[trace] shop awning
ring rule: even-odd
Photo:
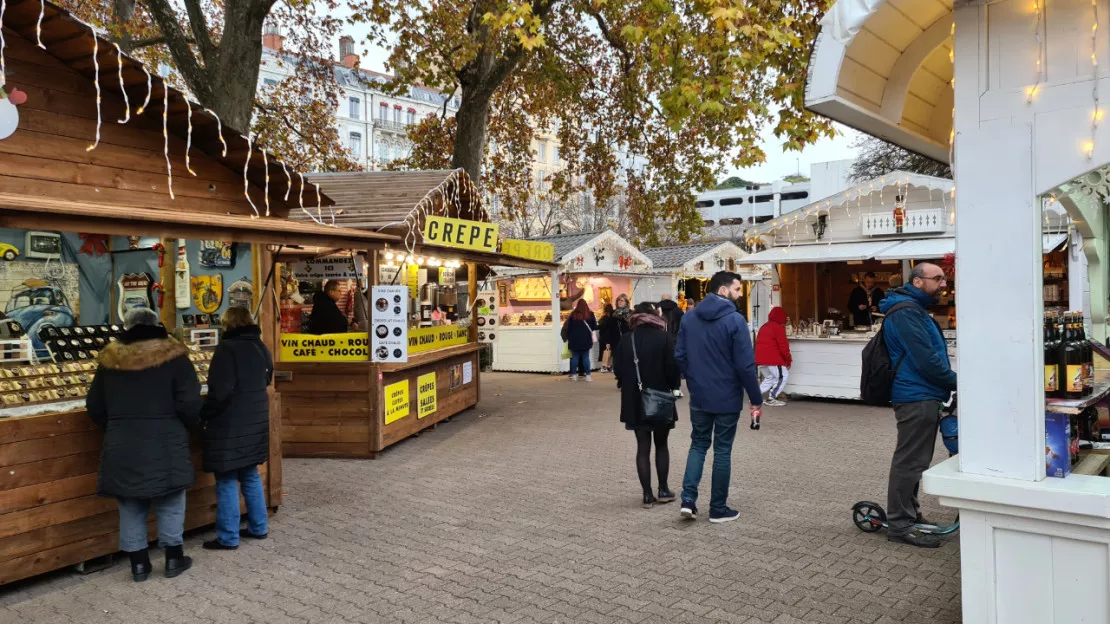
[[[875,260],[888,260],[919,259],[921,260],[940,259],[947,255],[955,252],[955,237],[943,237],[941,238],[932,238],[911,240],[902,242],[876,255]]]
[[[46,229],[127,236],[136,235],[203,240],[220,240],[248,243],[294,245],[361,249],[380,248],[387,243],[399,244],[401,239],[392,235],[294,221],[283,218],[190,212],[128,206],[124,207],[22,195],[0,194],[0,227],[23,229]]]
[[[859,261],[873,258],[890,248],[897,245],[898,241],[871,241],[863,242],[800,245],[785,247],[776,247],[746,256],[737,262],[742,265],[800,263],[850,261]]]
[[[1042,252],[1045,254],[1051,253],[1064,244],[1068,237],[1068,233],[1057,233],[1053,234],[1042,234]]]

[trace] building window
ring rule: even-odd
[[[349,97],[349,118],[356,120],[360,119],[361,99],[358,97]]]
[[[539,141],[537,147],[537,160],[540,162],[546,162],[546,148],[547,146],[546,141]]]
[[[362,154],[362,149],[361,145],[362,137],[361,133],[355,132],[351,132],[349,135],[349,146],[352,152],[357,156],[361,158]]]
[[[745,202],[745,197],[732,197],[728,198],[725,198],[719,201],[721,206],[728,206],[744,204]],[[712,205],[712,201],[710,201],[710,205]]]
[[[401,122],[401,106],[394,106],[394,122],[400,124]]]
[[[407,109],[407,119],[406,123],[412,125],[416,123],[416,110],[411,108]]]
[[[277,81],[273,79],[269,78],[265,78],[264,77],[263,82],[266,87],[271,87],[277,85]]]
[[[552,163],[558,165],[559,163],[559,145],[552,145]]]
[[[796,192],[783,193],[781,196],[781,200],[786,201],[795,200],[806,199],[810,196],[807,191],[798,191]]]
[[[382,161],[387,163],[392,161],[392,152],[391,145],[388,143],[383,144],[382,157]]]
[[[715,204],[713,200],[699,200],[695,202],[695,208],[704,208],[711,207]]]
[[[384,122],[388,120],[388,105],[385,103],[381,103],[380,108],[380,121]]]

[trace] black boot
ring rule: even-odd
[[[192,563],[192,558],[183,555],[183,545],[165,547],[165,554],[166,558],[165,567],[165,574],[166,578],[173,578],[183,573],[191,567]]]
[[[130,560],[132,574],[134,582],[142,582],[148,579],[152,568],[147,548],[142,550],[128,553]]]

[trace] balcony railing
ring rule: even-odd
[[[386,120],[376,119],[374,122],[374,127],[382,130],[388,132],[400,133],[407,134],[409,128],[409,124],[402,122],[398,122],[390,120]]]

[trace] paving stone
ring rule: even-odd
[[[285,502],[271,521],[271,540],[243,544],[235,553],[200,550],[210,530],[187,535],[186,549],[196,559],[194,568],[178,579],[162,579],[158,560],[154,579],[133,585],[125,563],[83,577],[62,571],[0,588],[0,620],[32,624],[164,622],[229,624],[378,623],[626,624],[685,622],[847,624],[952,624],[960,621],[959,539],[948,539],[941,549],[926,551],[888,543],[884,534],[864,535],[851,524],[850,507],[860,499],[883,501],[895,430],[890,411],[847,404],[799,401],[765,412],[761,432],[737,431],[730,503],[742,511],[740,520],[724,525],[680,521],[676,504],[642,510],[634,464],[635,442],[617,419],[619,395],[607,375],[588,385],[545,376],[483,374],[483,419],[473,411],[387,450],[376,460],[287,459],[284,463]],[[679,488],[689,442],[688,403],[681,401],[681,420],[671,436],[670,487]],[[923,496],[924,513],[942,522],[955,516],[931,496]],[[708,497],[709,470],[702,481],[702,497]]]

